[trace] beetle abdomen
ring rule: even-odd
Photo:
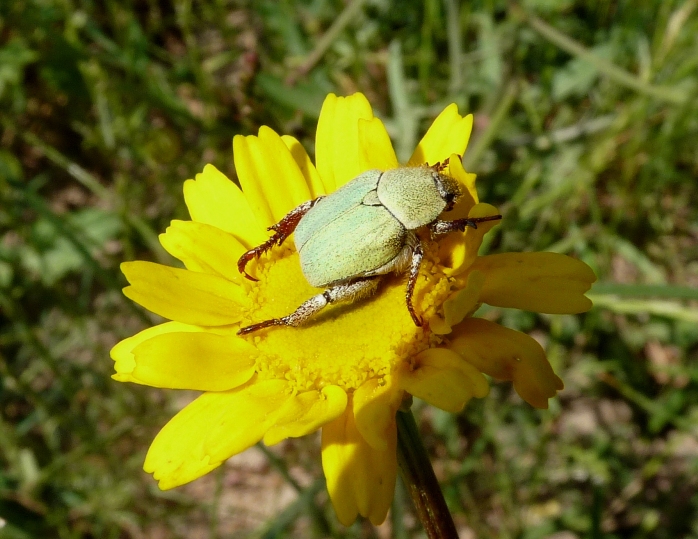
[[[336,282],[362,276],[383,266],[398,256],[404,244],[407,231],[384,207],[359,205],[338,216],[307,239],[299,249],[301,266],[303,272],[310,285],[317,287],[325,287]]]

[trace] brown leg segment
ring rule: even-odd
[[[422,246],[418,242],[413,251],[408,280],[405,297],[406,299],[407,308],[416,326],[421,327],[424,321],[416,314],[412,302],[412,298],[419,271],[419,268],[424,255]]]
[[[259,280],[248,274],[245,269],[248,262],[254,258],[258,258],[264,253],[276,245],[281,246],[285,239],[292,234],[302,218],[323,196],[304,203],[295,208],[277,223],[268,228],[267,230],[273,230],[274,234],[264,243],[244,253],[239,259],[237,264],[239,272],[244,274],[247,279],[254,281]]]

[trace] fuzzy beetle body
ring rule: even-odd
[[[407,307],[416,325],[421,326],[422,322],[413,309],[412,295],[423,253],[420,241],[414,231],[427,225],[433,236],[471,227],[476,228],[478,222],[501,219],[501,216],[443,221],[437,219],[443,212],[451,209],[461,193],[456,180],[440,172],[446,165],[395,168],[387,171],[371,170],[363,173],[331,194],[302,204],[269,229],[275,233],[267,242],[245,253],[238,262],[239,270],[252,280],[256,280],[245,272],[246,263],[275,245],[279,245],[293,232],[304,276],[312,286],[328,289],[305,302],[295,311],[287,316],[258,323],[241,329],[239,333],[244,334],[274,325],[300,326],[330,303],[358,299],[373,294],[382,275],[392,272],[401,273],[410,268],[406,294]]]

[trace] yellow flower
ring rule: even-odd
[[[502,254],[478,257],[477,250],[492,221],[428,244],[414,296],[415,309],[426,320],[422,328],[415,326],[405,305],[405,276],[389,277],[374,297],[349,305],[332,306],[302,328],[276,327],[243,337],[235,334],[241,326],[287,314],[318,291],[307,284],[290,240],[248,266],[259,282],[242,279],[236,264],[241,254],[269,239],[267,229],[300,203],[333,191],[368,169],[391,169],[399,166],[386,130],[361,93],[345,98],[329,95],[323,105],[317,131],[315,167],[298,141],[262,126],[257,136],[236,136],[233,143],[235,164],[242,190],[210,164],[183,188],[192,221],[174,221],[160,239],[165,249],[185,264],[186,270],[145,262],[127,262],[121,266],[130,284],[123,293],[146,308],[170,320],[118,343],[111,352],[116,371],[114,379],[159,387],[204,391],[165,425],[151,445],[144,466],[165,490],[192,481],[261,440],[270,445],[322,429],[322,462],[331,499],[340,521],[348,526],[360,513],[376,525],[384,520],[392,499],[396,475],[396,412],[406,392],[443,409],[458,413],[471,397],[484,397],[488,391],[487,375],[500,380],[513,380],[516,391],[529,403],[542,409],[563,385],[550,366],[540,345],[529,336],[470,316],[481,303],[552,313],[579,313],[592,306],[584,294],[596,277],[582,262],[554,253]],[[474,175],[464,172],[459,156],[464,152],[472,127],[472,116],[461,117],[454,103],[441,112],[416,149],[408,165],[451,161],[445,172],[460,181],[464,195],[450,215],[455,218],[494,215],[497,209],[478,201]]]

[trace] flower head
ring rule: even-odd
[[[261,440],[267,445],[322,429],[322,462],[331,499],[341,522],[348,525],[360,514],[377,524],[384,520],[392,499],[396,473],[396,412],[406,393],[456,413],[473,397],[485,397],[489,386],[484,374],[500,380],[512,380],[521,398],[541,409],[563,386],[547,361],[540,345],[529,336],[471,316],[481,303],[552,313],[579,313],[592,305],[584,295],[596,277],[584,263],[555,253],[524,253],[477,256],[480,242],[495,221],[427,243],[414,294],[414,306],[426,323],[417,328],[405,306],[405,277],[388,277],[373,297],[348,304],[332,305],[303,327],[277,327],[244,336],[236,334],[240,327],[288,314],[320,290],[311,287],[302,274],[297,254],[288,241],[249,265],[259,282],[246,281],[237,270],[239,256],[270,238],[267,229],[300,204],[337,189],[368,169],[388,170],[399,166],[386,130],[361,93],[345,98],[329,95],[323,106],[317,130],[315,166],[297,140],[262,126],[257,136],[236,136],[233,142],[235,165],[242,190],[211,165],[183,186],[191,221],[175,221],[159,239],[166,250],[185,264],[183,270],[147,262],[127,262],[121,266],[130,284],[124,291],[129,298],[171,321],[146,330],[117,344],[110,353],[115,362],[115,379],[160,387],[199,390],[204,393],[173,417],[152,442],[144,466],[165,490],[194,480]],[[465,172],[460,161],[472,129],[472,116],[461,117],[453,104],[440,113],[406,165],[413,166],[449,161],[445,173],[458,181],[464,194],[447,218],[495,216],[496,208],[478,201],[474,175]]]

